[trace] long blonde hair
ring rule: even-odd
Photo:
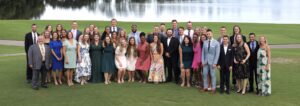
[[[264,38],[265,42],[265,43],[264,47],[261,47],[265,50],[268,50],[269,47],[267,39],[265,36],[261,36],[261,38]],[[261,46],[261,41],[259,43]]]

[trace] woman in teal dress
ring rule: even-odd
[[[66,73],[68,86],[70,86],[74,85],[73,82],[73,74],[74,70],[76,67],[76,54],[77,46],[77,42],[74,38],[73,40],[73,36],[72,32],[68,32],[67,38],[68,39],[64,41],[63,46],[63,53],[65,58],[64,65],[65,70],[66,68]]]
[[[102,46],[100,42],[100,36],[98,35],[94,35],[94,36],[93,40],[94,39],[93,43],[90,44],[90,55],[92,66],[92,72],[91,81],[94,83],[98,83],[103,81],[103,72],[101,71],[102,55]]]
[[[111,79],[112,74],[114,74],[116,70],[115,61],[115,44],[114,44],[109,36],[106,36],[103,43],[102,42],[103,49],[103,53],[102,57],[103,55],[102,62],[102,71],[104,74],[105,80],[105,84],[107,84],[111,83],[110,79]]]
[[[271,95],[271,62],[271,54],[270,49],[267,43],[267,41],[265,37],[260,37],[260,47],[257,53],[257,65],[258,83],[258,90],[260,95],[263,96],[267,96]]]
[[[182,82],[181,86],[183,87],[185,84],[185,80],[188,88],[189,86],[190,88],[190,69],[192,68],[193,56],[194,55],[192,43],[191,38],[189,36],[185,36],[183,40],[185,42],[181,44],[179,48],[180,61],[181,75]]]

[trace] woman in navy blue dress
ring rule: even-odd
[[[185,81],[186,79],[187,87],[190,87],[190,69],[192,68],[193,56],[194,55],[192,43],[191,38],[189,36],[185,36],[183,40],[184,41],[179,47],[180,62],[181,74],[182,83],[181,85],[182,87],[185,85]]]
[[[62,44],[62,43],[59,39],[59,37],[57,33],[58,32],[54,32],[52,35],[52,41],[50,41],[50,46],[52,57],[51,55],[52,61],[52,73],[55,85],[59,85],[62,84],[61,78],[62,78],[63,62]],[[56,79],[58,76],[58,80]]]
[[[102,46],[103,47],[102,64],[102,71],[104,74],[105,80],[105,84],[107,84],[111,83],[110,81],[112,74],[114,74],[116,70],[115,59],[115,44],[114,44],[109,36],[106,36],[104,39]]]

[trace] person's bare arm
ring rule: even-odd
[[[270,70],[271,58],[271,54],[270,47],[265,48],[268,50],[266,51],[267,53],[268,62],[265,68],[267,68],[265,69],[269,71]]]
[[[182,49],[179,45],[179,55],[180,67],[181,69],[183,67],[182,54]]]
[[[248,59],[249,59],[250,55],[250,50],[246,42],[244,45],[245,51],[246,49],[247,55],[246,57],[243,61],[242,59],[242,64],[245,64]]]

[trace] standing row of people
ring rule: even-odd
[[[204,27],[192,29],[192,22],[187,22],[187,30],[183,27],[177,27],[177,20],[172,20],[172,28],[165,29],[165,23],[153,28],[153,32],[148,34],[137,31],[137,25],[132,25],[130,34],[126,35],[126,30],[117,26],[117,19],[112,19],[110,27],[106,27],[101,35],[99,30],[95,25],[91,25],[85,28],[83,33],[77,29],[78,25],[76,21],[72,22],[72,29],[68,31],[64,29],[62,25],[58,24],[55,31],[51,31],[51,26],[48,25],[42,35],[37,34],[37,25],[32,24],[32,32],[26,34],[25,41],[25,49],[28,59],[27,78],[28,82],[32,82],[33,89],[38,89],[37,80],[38,75],[37,72],[42,72],[42,87],[47,87],[47,83],[51,82],[51,78],[53,78],[55,85],[61,85],[64,79],[70,87],[74,85],[73,80],[83,85],[89,82],[100,82],[104,81],[105,84],[110,84],[112,79],[120,84],[124,83],[126,72],[128,72],[128,82],[134,82],[138,77],[141,83],[152,82],[157,83],[174,81],[181,86],[196,86],[204,92],[211,90],[212,94],[216,93],[217,84],[216,77],[216,70],[220,69],[220,92],[230,94],[230,71],[232,70],[232,81],[238,93],[245,94],[249,84],[249,92],[254,92],[254,76],[256,83],[256,90],[258,94],[267,95],[271,95],[270,74],[270,50],[265,37],[261,37],[259,42],[255,40],[255,33],[249,33],[250,42],[246,43],[246,37],[242,35],[240,26],[233,26],[233,36],[228,36],[226,27],[221,27],[220,30],[221,35],[218,39],[214,39],[212,30],[208,28]]]

